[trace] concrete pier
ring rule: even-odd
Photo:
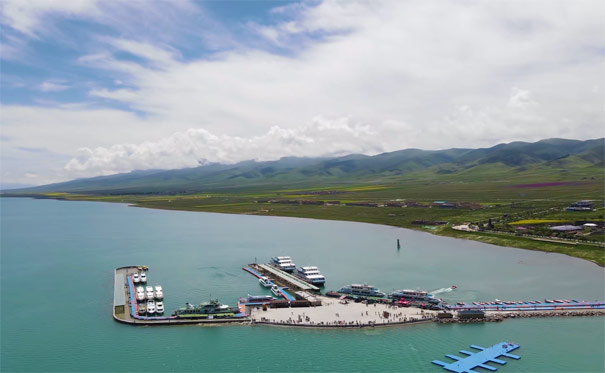
[[[312,285],[295,276],[268,265],[264,264],[250,264],[250,267],[254,268],[260,271],[264,274],[277,280],[289,286],[290,287],[298,290],[319,292],[317,291],[321,290],[316,286]]]
[[[142,317],[137,315],[137,303],[134,292],[134,285],[132,282],[132,275],[140,271],[143,266],[127,266],[114,269],[114,292],[113,315],[114,320],[123,323],[134,325],[176,325],[195,324],[199,325],[214,324],[239,323],[249,322],[251,320],[245,315],[235,318],[211,319],[181,319],[171,316]]]

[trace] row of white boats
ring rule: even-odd
[[[146,283],[147,281],[147,279],[146,272],[142,271],[143,272],[135,272],[133,275],[133,282],[136,284],[142,283]]]
[[[326,280],[324,276],[320,273],[318,267],[314,266],[303,266],[297,267],[292,261],[291,257],[287,256],[277,256],[272,258],[269,264],[270,264],[277,268],[286,272],[292,273],[306,282],[319,286],[323,286]]]
[[[152,300],[149,300],[146,304],[142,303],[138,305],[138,314],[141,315],[146,313],[148,314],[152,314],[156,313],[159,314],[164,313],[164,305],[162,301],[158,301],[156,302]]]
[[[146,286],[146,289],[142,286],[138,286],[136,289],[136,297],[137,301],[141,301],[158,299],[159,300],[163,299],[163,290],[160,285],[156,285],[155,288],[151,286]]]
[[[280,287],[274,283],[272,279],[266,276],[263,276],[259,278],[259,284],[264,287],[266,288],[270,288],[272,293],[279,298],[281,298],[282,294],[281,295]],[[267,295],[267,297],[272,299],[263,299],[263,296],[257,296],[257,297],[256,301],[263,300],[273,300],[275,299]],[[250,295],[249,298],[251,297]]]

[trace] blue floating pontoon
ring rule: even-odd
[[[497,359],[498,357],[503,356],[517,360],[521,357],[508,353],[520,347],[519,345],[507,342],[501,342],[490,347],[486,348],[480,346],[472,345],[470,347],[480,351],[478,352],[471,352],[464,350],[458,351],[462,354],[467,355],[467,357],[461,357],[449,354],[445,356],[457,361],[451,363],[447,363],[437,360],[433,360],[432,363],[441,366],[445,369],[452,372],[463,373],[467,372],[472,373],[476,371],[471,370],[478,367],[492,371],[496,371],[498,369],[496,368],[485,364],[491,362],[502,365],[506,364],[506,361]]]

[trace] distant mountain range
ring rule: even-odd
[[[302,158],[286,157],[279,160],[266,162],[246,161],[231,165],[213,164],[192,168],[173,170],[156,170],[134,171],[129,173],[75,180],[67,182],[9,191],[21,193],[71,192],[106,194],[150,193],[187,193],[205,191],[218,191],[227,189],[279,187],[307,187],[332,184],[376,183],[400,182],[412,179],[451,179],[467,181],[503,178],[540,174],[563,179],[568,171],[572,180],[579,173],[569,172],[581,170],[581,174],[592,174],[602,178],[605,161],[605,138],[586,140],[548,139],[533,143],[515,142],[477,149],[452,149],[431,151],[415,149],[408,149],[371,156],[357,154],[334,158]]]

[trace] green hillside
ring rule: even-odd
[[[410,180],[476,181],[487,180],[551,180],[578,180],[595,177],[602,181],[602,168],[605,160],[604,139],[582,141],[559,139],[549,139],[533,143],[515,142],[482,149],[452,149],[433,151],[408,149],[371,156],[353,155],[336,158],[299,158],[287,157],[276,161],[264,162],[246,161],[231,165],[213,164],[188,169],[135,171],[130,173],[86,179],[10,191],[12,193],[44,193],[55,192],[109,194],[170,193],[189,193],[228,190],[243,188],[284,187],[310,187],[318,185],[336,185],[354,183],[394,183]]]

